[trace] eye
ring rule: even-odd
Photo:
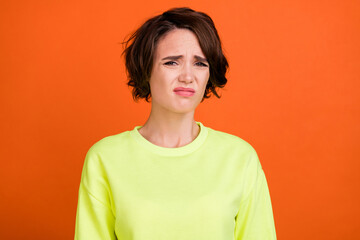
[[[166,65],[173,66],[177,64],[176,62],[172,61],[167,61],[169,62],[165,62],[164,65]]]
[[[196,65],[202,67],[208,67],[208,65],[202,62],[197,62]]]

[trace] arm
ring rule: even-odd
[[[115,218],[111,207],[110,194],[105,172],[101,163],[100,156],[90,149],[85,159],[80,185],[79,190],[77,212],[76,217],[75,236],[75,240],[116,239],[114,227],[115,223]]]
[[[245,182],[248,189],[240,203],[239,209],[235,219],[235,240],[276,240],[276,236],[275,227],[270,196],[268,187],[265,175],[255,152],[254,152],[248,166],[246,176],[247,180]]]

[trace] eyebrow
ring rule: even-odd
[[[168,56],[162,59],[163,60],[177,60],[184,57],[182,56],[184,55],[178,55],[174,56]],[[195,55],[194,58],[199,61],[207,62],[206,58],[201,57],[197,55]]]

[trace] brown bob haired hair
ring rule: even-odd
[[[125,48],[122,54],[125,54],[125,64],[127,72],[128,81],[127,85],[133,87],[132,92],[133,99],[136,101],[141,98],[145,98],[148,103],[151,96],[149,81],[153,65],[153,58],[156,48],[159,39],[171,30],[178,29],[187,29],[193,32],[197,37],[201,48],[209,64],[210,75],[202,101],[210,96],[211,91],[216,97],[220,98],[216,91],[215,87],[223,88],[227,82],[225,75],[229,66],[227,60],[222,51],[221,42],[213,21],[208,15],[202,12],[198,12],[186,7],[183,8],[173,8],[160,15],[150,18],[124,42]]]

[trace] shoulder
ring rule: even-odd
[[[239,166],[239,168],[244,169],[256,169],[261,168],[261,164],[256,151],[251,144],[236,135],[208,128],[209,133],[209,137],[208,141],[209,141],[208,149],[213,149],[210,151],[218,152],[222,154],[224,158],[231,159],[232,163]]]
[[[209,137],[209,141],[213,144],[220,146],[230,148],[234,148],[243,151],[251,152],[255,152],[255,149],[248,142],[241,138],[235,135],[225,132],[213,129],[208,127]]]
[[[130,131],[125,131],[120,133],[104,137],[93,144],[88,151],[88,154],[97,154],[109,152],[123,148],[127,148],[126,147],[125,145],[129,143],[130,133]]]
[[[84,165],[93,165],[99,167],[105,167],[105,165],[110,164],[110,165],[119,160],[119,156],[124,157],[128,151],[129,148],[131,148],[130,134],[129,131],[125,131],[118,134],[107,136],[99,140],[92,145],[88,150],[85,157]]]
[[[89,149],[86,154],[83,169],[83,175],[98,174],[101,172],[101,174],[105,174],[105,170],[109,164],[111,165],[118,160],[117,156],[119,156],[124,152],[127,147],[129,143],[129,130],[121,133],[104,137],[93,144]]]

